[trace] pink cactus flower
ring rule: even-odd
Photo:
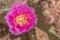
[[[18,35],[28,31],[31,29],[33,29],[37,24],[37,17],[35,13],[35,9],[22,2],[20,3],[16,3],[12,6],[10,11],[5,15],[5,19],[9,27],[10,32],[15,35]]]
[[[52,15],[47,15],[49,16],[44,16],[43,21],[45,24],[50,24],[54,23],[55,19],[56,18]]]

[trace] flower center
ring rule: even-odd
[[[27,14],[21,14],[23,15],[18,15],[15,20],[17,24],[24,25],[28,23],[28,19],[27,21],[28,17],[28,16],[25,15]]]

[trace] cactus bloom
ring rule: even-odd
[[[52,15],[47,15],[49,16],[44,16],[44,18],[43,19],[45,24],[50,24],[54,23],[55,19],[56,18]]]
[[[37,17],[35,13],[35,9],[22,2],[20,3],[16,3],[12,5],[14,6],[12,6],[10,11],[5,15],[5,19],[9,27],[10,32],[15,35],[18,35],[28,31],[33,28],[37,25]]]

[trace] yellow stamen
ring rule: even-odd
[[[22,25],[27,23],[28,21],[27,20],[27,16],[24,16],[27,14],[24,14],[17,16],[15,20],[17,24],[18,24]]]

